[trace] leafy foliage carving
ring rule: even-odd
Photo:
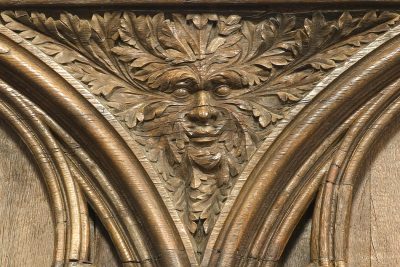
[[[140,15],[130,12],[120,12],[93,14],[92,19],[84,19],[69,13],[61,13],[57,19],[40,12],[4,11],[1,16],[4,25],[35,45],[88,87],[123,123],[142,146],[148,158],[162,178],[189,233],[200,258],[210,232],[233,185],[246,163],[263,140],[294,105],[301,100],[314,85],[336,67],[398,22],[400,16],[395,13],[381,12],[329,14],[330,20],[319,11],[302,18],[287,14],[269,15],[261,19],[242,18],[238,15],[200,14],[172,14]]]

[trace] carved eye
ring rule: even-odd
[[[226,97],[227,96],[231,93],[231,89],[227,86],[226,85],[222,85],[215,89],[214,93],[218,96],[222,97]]]
[[[189,94],[189,92],[187,88],[179,88],[177,89],[173,92],[173,95],[178,98],[186,98]]]

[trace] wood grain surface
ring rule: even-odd
[[[53,259],[53,249],[54,243],[53,226],[50,209],[45,191],[46,191],[45,185],[42,183],[40,175],[30,155],[25,146],[15,133],[4,122],[0,121],[0,236],[0,266],[9,267],[32,266],[50,266]]]
[[[370,266],[379,267],[400,266],[399,244],[400,232],[398,226],[400,222],[400,179],[400,121],[398,118],[381,137],[370,152],[367,159],[358,184],[358,190],[355,194],[352,210],[349,247],[349,259],[348,266],[354,266],[365,267]],[[294,232],[283,255],[279,266],[291,267],[300,266],[306,266],[310,259],[309,253],[310,249],[311,215],[310,209],[304,216]]]
[[[46,187],[43,183],[40,172],[36,168],[35,162],[24,144],[7,124],[0,120],[0,242],[0,267],[18,267],[25,266],[38,267],[51,266],[53,259],[54,235],[51,214],[46,192]],[[110,239],[107,233],[96,218],[96,233],[93,263],[99,267],[114,267],[121,266]]]
[[[97,231],[96,247],[94,259],[94,266],[101,267],[117,267],[122,266],[122,264],[119,259],[113,246],[111,240],[103,226],[101,224],[97,224],[96,233]]]
[[[312,222],[312,212],[313,204],[307,211],[298,225],[295,230],[291,238],[288,243],[287,247],[281,259],[279,266],[285,267],[289,267],[306,266],[310,261],[310,242]]]
[[[399,244],[400,234],[399,226],[400,222],[400,142],[399,119],[392,123],[392,126],[381,137],[370,152],[365,169],[364,179],[360,184],[353,203],[350,232],[349,253],[349,266],[372,266],[376,267],[381,266],[400,266]]]

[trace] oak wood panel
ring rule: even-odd
[[[366,168],[364,179],[360,184],[354,200],[351,222],[349,248],[349,266],[399,266],[400,262],[400,256],[398,253],[400,246],[399,242],[400,236],[399,223],[400,225],[400,197],[399,193],[400,187],[400,137],[399,124],[400,120],[393,121],[393,126],[386,132],[381,137],[379,141],[370,152]]]
[[[307,211],[300,222],[297,226],[293,234],[290,239],[282,257],[279,266],[286,267],[291,267],[306,266],[310,261],[310,242],[312,222],[312,218],[313,204]]]
[[[122,266],[122,265],[114,248],[113,247],[111,240],[109,236],[103,226],[97,223],[96,232],[97,230],[96,250],[94,253],[94,266],[101,267],[117,267]]]
[[[4,122],[0,121],[0,236],[0,266],[9,267],[32,266],[50,266],[53,259],[53,249],[54,243],[53,226],[50,209],[45,190],[47,190],[41,180],[40,174],[35,165],[32,158],[23,143],[9,127]]]
[[[369,156],[365,165],[365,171],[361,175],[363,178],[359,180],[358,189],[354,197],[353,210],[351,221],[349,255],[349,262],[348,266],[398,266],[400,263],[400,255],[398,254],[400,233],[398,226],[400,222],[400,197],[398,193],[400,189],[400,165],[399,161],[400,155],[400,133],[399,124],[400,120],[393,121],[393,126],[383,135],[380,141],[376,143]],[[310,209],[304,216],[294,232],[283,255],[279,266],[306,266],[310,259],[309,253],[310,249],[311,215]]]
[[[54,241],[53,224],[49,204],[47,199],[46,188],[42,181],[33,159],[26,147],[23,143],[10,128],[7,124],[0,120],[0,234],[0,266],[5,267],[9,267],[30,266],[34,267],[51,266],[53,259],[53,251]],[[114,267],[121,266],[110,239],[103,226],[98,222],[96,225],[96,245],[93,252],[95,266],[102,267]]]

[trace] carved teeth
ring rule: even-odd
[[[190,139],[194,142],[201,143],[205,143],[214,141],[218,138],[215,136],[207,136],[205,137],[193,137]]]

